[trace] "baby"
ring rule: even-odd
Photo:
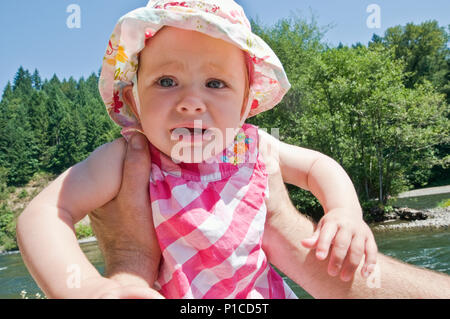
[[[265,200],[269,195],[267,176],[273,170],[281,170],[284,181],[310,191],[318,198],[325,212],[312,238],[302,241],[304,246],[316,249],[317,259],[326,260],[331,244],[333,248],[328,271],[333,277],[341,271],[342,280],[350,280],[365,254],[362,276],[368,276],[375,266],[377,250],[373,235],[364,221],[356,193],[349,177],[335,161],[318,152],[283,143],[253,125],[245,124],[245,119],[276,106],[290,87],[282,66],[275,54],[262,40],[251,32],[250,25],[241,7],[231,0],[210,0],[177,2],[150,0],[147,7],[134,10],[120,19],[111,38],[104,60],[99,86],[101,94],[111,118],[123,128],[122,133],[126,139],[135,131],[141,131],[149,141],[152,165],[149,189],[156,233],[162,256],[162,261],[154,288],[166,298],[297,298],[270,264],[261,246],[267,209]],[[77,296],[94,297],[105,291],[103,278],[83,255],[74,236],[73,225],[88,213],[113,199],[120,189],[125,145],[123,138],[97,148],[85,161],[74,166],[61,175],[32,201],[18,219],[18,239],[25,262],[36,281],[47,295],[58,297],[70,296],[67,269],[77,269],[80,277]]]

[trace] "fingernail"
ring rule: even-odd
[[[143,144],[142,140],[138,135],[138,133],[137,133],[133,135],[131,139],[131,144],[132,148],[136,150],[140,150],[143,149]]]
[[[338,273],[337,269],[332,269],[329,271],[329,275],[333,277],[335,277]]]
[[[369,276],[369,271],[368,273],[367,267],[363,272],[363,277],[366,278]]]
[[[363,272],[363,276],[366,278],[367,278],[372,274],[375,269],[375,266],[374,265],[370,265],[366,267],[365,268]]]
[[[352,275],[347,273],[343,274],[345,275],[341,275],[343,276],[341,277],[343,281],[347,282],[350,281],[351,277],[352,279]]]
[[[316,255],[316,257],[322,260],[326,258],[326,253],[324,252],[317,252]]]
[[[370,265],[368,266],[366,271],[368,274],[369,276],[375,269],[375,265],[371,264],[373,265]]]

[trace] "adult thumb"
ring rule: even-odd
[[[150,177],[151,161],[147,138],[143,135],[139,133],[135,133],[131,138],[128,144],[124,162],[122,185],[122,190],[136,194],[135,192],[146,192],[146,187],[142,187],[143,185],[147,185]]]

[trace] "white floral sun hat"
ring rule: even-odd
[[[136,83],[136,74],[138,69],[139,53],[145,46],[146,40],[154,35],[164,26],[169,26],[201,32],[215,38],[222,39],[235,45],[247,53],[247,62],[249,70],[249,96],[247,108],[250,106],[249,117],[272,108],[279,103],[291,86],[281,63],[276,55],[268,45],[259,37],[252,32],[250,24],[241,6],[231,0],[203,0],[176,2],[165,0],[150,0],[146,7],[136,9],[120,18],[111,36],[104,58],[99,83],[99,90],[110,117],[123,128],[122,135],[135,130],[140,130],[140,123],[122,97],[122,89],[128,85]],[[133,89],[136,98],[136,90]]]

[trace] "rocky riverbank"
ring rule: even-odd
[[[407,208],[398,208],[386,215],[388,219],[372,225],[372,229],[375,231],[400,230],[429,229],[448,229],[450,225],[450,207],[446,207],[444,208],[438,208],[419,210],[421,211]]]

